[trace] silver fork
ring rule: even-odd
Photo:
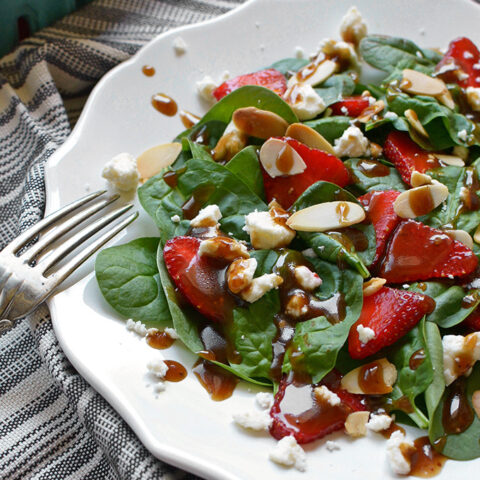
[[[104,195],[106,191],[98,191],[76,201],[49,215],[15,239],[0,252],[0,333],[12,327],[17,319],[24,317],[50,296],[56,288],[86,260],[128,225],[137,218],[138,212],[131,213],[120,222],[116,223],[105,233],[87,245],[77,254],[54,272],[49,272],[70,253],[97,233],[120,217],[134,205],[129,204],[118,208],[97,219],[67,239],[57,247],[49,251],[49,255],[45,257],[41,256],[52,244],[76,227],[117,200],[120,195],[116,195],[91,203],[92,201]],[[28,244],[39,235],[39,240],[28,248]]]

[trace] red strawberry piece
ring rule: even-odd
[[[474,43],[469,39],[465,37],[460,37],[451,42],[446,53],[435,69],[446,83],[456,83],[465,89],[470,86],[475,87],[480,87],[480,68],[477,67],[480,65],[480,52]]]
[[[358,198],[359,202],[365,207],[367,214],[367,219],[371,221],[375,229],[376,237],[376,251],[374,259],[371,265],[374,266],[380,259],[384,252],[388,238],[392,232],[401,220],[395,212],[392,205],[401,192],[391,190],[386,191],[372,191]]]
[[[480,310],[478,307],[461,323],[465,326],[474,331],[480,331]]]
[[[386,158],[395,165],[405,183],[410,184],[411,173],[415,170],[422,173],[439,166],[438,160],[432,155],[420,148],[416,143],[412,141],[407,133],[394,130],[388,135],[384,145],[383,151]]]
[[[342,98],[344,99],[331,105],[330,106],[334,115],[356,117],[360,116],[360,115],[370,104],[368,98],[370,97],[356,96]]]
[[[294,435],[298,443],[303,444],[311,442],[343,428],[347,417],[351,412],[368,410],[362,402],[363,396],[359,395],[354,395],[340,388],[341,374],[336,371],[332,371],[317,385],[310,384],[300,379],[296,379],[294,375],[284,376],[280,382],[270,414],[273,420],[270,430],[271,435],[278,440],[286,436]],[[341,401],[339,405],[333,406],[316,396],[314,390],[318,385],[324,385],[339,396]]]
[[[477,258],[473,251],[460,242],[453,239],[440,230],[435,229],[413,220],[408,220],[401,222],[393,234],[386,251],[385,256],[380,266],[380,276],[384,278],[390,283],[399,283],[454,276],[455,277],[466,275],[474,271],[478,263]]]
[[[229,295],[225,283],[225,274],[230,262],[226,262],[221,259],[198,255],[201,240],[195,237],[179,236],[166,242],[163,253],[166,267],[178,290],[198,311],[211,320],[221,322],[230,317],[234,304],[233,297]]]
[[[402,337],[416,325],[424,315],[432,312],[435,307],[435,301],[430,297],[417,293],[385,287],[382,287],[378,292],[364,298],[362,310],[359,318],[355,324],[351,327],[348,339],[348,349],[351,357],[355,359],[362,359],[374,354],[383,348],[392,344]],[[357,329],[359,325],[370,328],[375,332],[375,337],[366,343],[361,343]]]
[[[235,90],[243,86],[250,85],[255,85],[267,88],[281,96],[286,90],[286,80],[283,74],[274,69],[268,69],[238,76],[228,80],[223,83],[213,91],[214,97],[218,100]]]
[[[349,172],[341,160],[334,156],[318,149],[310,148],[294,139],[286,137],[282,139],[292,146],[302,158],[306,165],[306,169],[301,174],[273,178],[262,168],[265,191],[268,202],[275,199],[281,204],[283,208],[288,209],[303,192],[310,186],[318,181],[326,181],[334,183],[342,187],[346,186],[350,180]]]

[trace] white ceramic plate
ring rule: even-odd
[[[238,429],[231,421],[232,412],[254,407],[254,388],[241,384],[230,399],[217,403],[212,401],[191,372],[182,383],[167,385],[167,390],[156,398],[146,380],[146,362],[158,353],[125,329],[124,323],[105,302],[97,288],[91,260],[79,274],[80,281],[50,300],[53,324],[60,343],[73,365],[113,406],[129,424],[149,450],[157,457],[206,478],[240,480],[289,478],[306,480],[320,476],[330,479],[366,478],[370,480],[391,478],[384,454],[384,439],[369,438],[353,442],[341,435],[334,436],[342,450],[331,453],[324,447],[324,440],[308,445],[308,470],[305,474],[279,467],[268,460],[268,452],[276,442],[267,435],[252,435]],[[195,92],[195,82],[207,74],[217,78],[226,70],[235,75],[259,69],[279,59],[294,55],[296,46],[301,46],[310,54],[324,36],[337,38],[340,19],[351,5],[351,0],[252,0],[233,12],[213,21],[169,32],[153,40],[135,56],[106,75],[92,93],[74,131],[65,144],[52,156],[47,167],[47,214],[84,194],[87,183],[92,190],[105,187],[100,174],[104,163],[114,155],[124,151],[137,155],[149,147],[170,140],[183,129],[178,116],[171,118],[161,115],[150,106],[151,95],[160,91],[171,95],[183,109],[196,113],[206,111]],[[480,44],[480,8],[469,0],[355,0],[368,23],[369,32],[403,36],[429,47],[444,47],[456,36],[467,35]],[[440,478],[464,477],[478,472],[480,461],[447,463]],[[142,215],[116,243],[123,243],[139,236],[155,235],[155,228],[146,215]],[[162,354],[190,368],[195,358],[178,344]],[[184,55],[176,56],[172,45],[173,39],[181,34],[189,48]],[[144,64],[153,65],[158,73],[149,79],[140,70]]]

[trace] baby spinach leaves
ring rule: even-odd
[[[226,165],[226,168],[236,175],[259,197],[263,199],[265,196],[264,192],[263,179],[261,170],[257,155],[257,146],[248,146],[235,155]]]
[[[308,64],[309,60],[305,59],[293,58],[286,58],[278,61],[267,67],[275,69],[284,75],[287,75],[291,73],[296,72]]]
[[[355,84],[350,75],[342,74],[338,74],[332,76],[322,83],[321,87],[315,88],[316,93],[322,98],[326,106],[330,106],[331,104],[335,103],[348,96],[352,95],[355,89]]]
[[[318,132],[328,141],[332,144],[334,143],[334,140],[342,136],[343,132],[350,126],[350,118],[345,116],[330,116],[332,117],[321,118],[321,119],[304,122],[306,126],[309,126]]]

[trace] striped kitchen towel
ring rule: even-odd
[[[67,138],[92,87],[108,70],[129,57],[156,35],[170,28],[207,19],[225,12],[240,4],[242,0],[97,0],[23,42],[15,52],[0,60],[0,249],[22,231],[38,221],[43,215],[45,196],[43,175],[45,161]],[[47,308],[43,306],[34,314],[0,337],[0,480],[48,479],[52,480],[155,479],[194,478],[155,459],[143,446],[126,424],[100,395],[92,389],[71,365],[60,348],[52,328]]]

